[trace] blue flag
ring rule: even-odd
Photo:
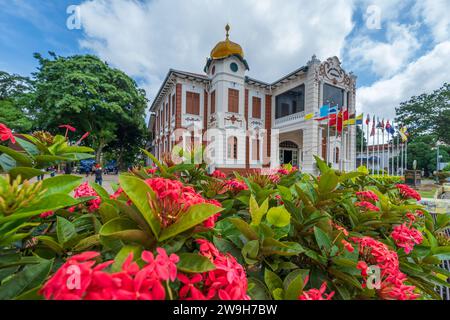
[[[320,117],[327,117],[329,113],[329,106],[327,105],[325,105],[320,108],[319,118]]]

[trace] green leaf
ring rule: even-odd
[[[58,216],[57,219],[57,224],[56,229],[58,241],[63,246],[77,235],[74,224],[62,217]]]
[[[242,255],[247,263],[248,264],[254,264],[258,262],[257,258],[259,249],[259,241],[257,240],[253,240],[247,242],[242,249]]]
[[[42,185],[42,189],[46,189],[45,196],[56,194],[68,194],[74,190],[74,189],[80,185],[82,178],[80,177],[69,175],[61,175],[59,176],[51,177],[43,180]]]
[[[100,236],[103,237],[118,239],[123,241],[137,243],[142,244],[147,247],[151,246],[152,240],[149,235],[144,232],[138,228],[135,222],[127,218],[118,218],[111,220],[102,226],[99,232]]]
[[[264,280],[269,290],[272,294],[273,295],[274,290],[278,289],[279,288],[283,288],[283,283],[280,277],[275,273],[271,271],[267,268],[265,268],[264,275]]]
[[[67,157],[58,156],[54,155],[37,155],[36,157],[35,155],[35,160],[37,163],[38,167],[45,167],[49,165],[69,160]]]
[[[278,206],[280,207],[276,207],[270,208],[267,214],[267,221],[273,225],[277,227],[283,227],[287,226],[290,222],[291,215],[290,214],[285,208],[284,206]]]
[[[129,245],[124,245],[117,254],[114,259],[114,262],[111,267],[111,271],[114,272],[118,272],[122,270],[123,263],[124,263],[131,253],[132,255],[133,253],[133,261],[135,261],[141,257],[141,255],[142,251],[143,251],[141,246]]]
[[[39,153],[39,151],[37,147],[33,144],[27,141],[20,138],[16,137],[16,140],[19,145],[32,157],[38,155]]]
[[[110,198],[109,194],[108,193],[103,187],[96,183],[92,182],[89,183],[89,184],[96,192],[100,197],[103,200],[109,200]]]
[[[204,203],[190,206],[186,213],[185,213],[179,218],[177,222],[162,230],[158,240],[162,241],[166,240],[192,228],[195,226],[200,224],[204,221],[210,217],[223,210],[223,209],[217,206],[210,204]]]
[[[187,273],[201,273],[209,271],[216,269],[215,265],[207,258],[197,253],[181,253],[177,256],[179,256],[180,260],[177,264],[177,270]]]
[[[305,250],[299,243],[295,242],[281,242],[272,238],[265,238],[263,242],[262,250],[265,255],[270,255],[275,254],[283,256],[294,256],[299,254],[305,251]]]
[[[320,180],[318,184],[318,188],[320,193],[323,194],[329,193],[333,191],[337,186],[339,179],[338,177],[333,170],[328,170],[320,176]]]
[[[157,240],[160,233],[161,227],[160,223],[156,215],[151,208],[149,202],[149,196],[153,199],[155,199],[155,195],[153,190],[142,180],[138,178],[131,176],[123,174],[119,176],[119,182],[124,191],[138,209],[144,219],[150,227]]]
[[[318,168],[322,174],[330,170],[331,170],[325,161],[320,158],[321,157],[315,156],[314,156]]]
[[[243,220],[239,218],[228,218],[229,221],[232,222],[235,227],[249,240],[256,240],[259,238],[258,235],[255,231],[248,223]]]
[[[102,222],[105,223],[109,221],[118,217],[119,217],[119,210],[111,204],[106,202],[102,202],[99,208],[99,212],[101,217]]]
[[[166,169],[166,167],[162,165],[158,159],[152,154],[146,150],[141,148],[141,151],[148,156],[159,169],[163,175],[167,174]]]
[[[62,153],[94,153],[95,151],[95,150],[89,147],[83,146],[67,146],[59,150]]]
[[[266,213],[268,209],[268,197],[262,204],[260,208],[256,200],[252,194],[249,201],[249,211],[251,215],[252,219],[251,225],[253,225],[258,226],[260,223],[263,217]]]
[[[21,152],[16,151],[10,148],[0,145],[0,153],[3,153],[9,156],[14,159],[17,163],[25,167],[32,167],[32,159],[30,158],[25,154]]]
[[[91,248],[100,244],[100,236],[99,234],[95,234],[88,237],[81,239],[72,249],[73,251],[80,252],[85,251]]]
[[[19,175],[23,178],[21,179],[26,179],[28,180],[34,177],[44,174],[45,172],[42,171],[37,169],[26,167],[15,167],[8,171],[8,173],[11,177],[13,179],[17,178]]]
[[[248,288],[247,293],[251,298],[253,300],[271,300],[271,295],[267,290],[267,288],[263,282],[258,279],[249,276],[248,281]]]
[[[305,270],[295,270],[293,271],[286,277],[284,285],[284,299],[289,300],[298,300],[298,297],[302,294],[304,285],[303,281],[303,277],[307,275],[305,275]]]
[[[27,291],[36,287],[40,285],[44,282],[48,275],[51,269],[53,264],[53,260],[40,259],[40,263],[32,265],[28,265],[21,271],[15,274],[6,281],[1,284],[0,289],[0,300],[7,300],[12,299]]]
[[[39,241],[39,242],[48,247],[54,251],[59,254],[62,254],[64,250],[62,246],[52,237],[44,235],[41,235],[36,237]]]
[[[322,252],[328,252],[331,248],[331,241],[329,237],[324,231],[319,228],[315,226],[314,229],[314,233],[316,241],[318,245]]]
[[[450,246],[442,246],[438,247],[432,248],[432,251],[433,255],[441,260],[450,260]]]

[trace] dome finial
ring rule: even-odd
[[[229,37],[230,25],[227,23],[225,27],[226,33],[226,37],[228,40]]]

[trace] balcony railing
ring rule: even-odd
[[[305,112],[303,111],[301,112],[295,113],[281,118],[275,119],[275,126],[279,126],[279,125],[288,123],[289,122],[300,122],[304,120]]]

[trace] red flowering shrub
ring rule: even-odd
[[[153,189],[157,198],[157,204],[151,204],[159,215],[158,216],[163,226],[166,227],[178,220],[179,216],[188,210],[192,205],[204,203],[209,203],[221,207],[221,205],[218,201],[205,199],[191,187],[184,186],[180,181],[162,178],[151,178],[144,181]],[[220,215],[219,213],[205,221],[205,225],[208,229],[212,227]]]
[[[422,200],[421,199],[421,197],[419,193],[413,189],[408,186],[404,184],[397,184],[396,186],[400,193],[403,198],[408,199],[415,199],[418,201]]]
[[[5,125],[2,123],[0,123],[0,141],[5,141],[10,140],[14,145],[16,142],[14,135],[13,135],[11,130]]]
[[[236,179],[230,179],[232,180],[227,180],[225,181],[225,185],[229,191],[233,192],[234,193],[238,193],[243,190],[248,190],[248,186],[243,182]]]
[[[69,258],[43,286],[40,292],[46,299],[61,300],[164,300],[166,294],[162,281],[175,281],[177,272],[176,264],[179,260],[178,256],[172,253],[169,257],[164,249],[158,247],[156,259],[152,253],[146,250],[142,254],[142,260],[147,264],[141,269],[133,260],[133,254],[129,256],[123,264],[121,272],[109,273],[104,270],[114,263],[113,260],[98,264],[93,260],[101,255],[97,252],[86,252]]]
[[[379,296],[383,299],[392,300],[392,299],[403,300],[411,300],[416,299],[419,295],[414,293],[415,287],[410,285],[406,285],[407,277],[400,271],[397,253],[391,250],[384,244],[370,237],[363,237],[361,238],[352,238],[351,240],[359,244],[359,254],[364,260],[366,262],[371,265],[376,265],[380,268],[381,274],[381,287],[378,291]],[[360,261],[357,268],[361,270],[362,277],[366,277],[367,273],[367,267]]]
[[[178,277],[183,284],[179,293],[181,299],[190,300],[249,300],[250,298],[247,294],[247,280],[245,272],[242,266],[238,263],[234,257],[229,254],[221,254],[211,242],[203,239],[197,239],[196,241],[200,246],[200,255],[205,256],[215,265],[216,269],[200,274],[196,274],[190,279],[185,275],[179,273]]]
[[[319,289],[313,288],[303,292],[299,297],[298,299],[301,300],[331,300],[335,293],[333,290],[330,294],[325,294],[326,289],[327,287],[327,283],[323,282]],[[305,286],[309,280],[309,276],[305,281]]]
[[[379,199],[377,195],[374,192],[370,191],[362,191],[360,192],[356,192],[356,194],[357,196],[360,201],[375,202],[379,201]]]
[[[381,210],[378,207],[367,201],[359,201],[361,202],[357,202],[356,201],[355,206],[365,209],[363,210],[373,211],[377,212]]]
[[[408,227],[405,222],[404,224],[394,227],[391,236],[394,240],[397,246],[403,248],[406,254],[409,254],[413,249],[416,244],[422,243],[423,239],[421,232],[414,228]]]
[[[100,207],[101,201],[101,200],[96,191],[90,186],[88,182],[85,182],[75,189],[74,194],[74,198],[89,197],[97,197],[94,199],[90,200],[86,203],[88,211],[91,212],[95,212]],[[73,207],[69,209],[69,211],[74,212],[75,208],[76,207]],[[79,204],[79,208],[83,207]]]
[[[212,177],[220,179],[224,179],[226,178],[226,174],[219,170],[215,170],[211,175]]]

